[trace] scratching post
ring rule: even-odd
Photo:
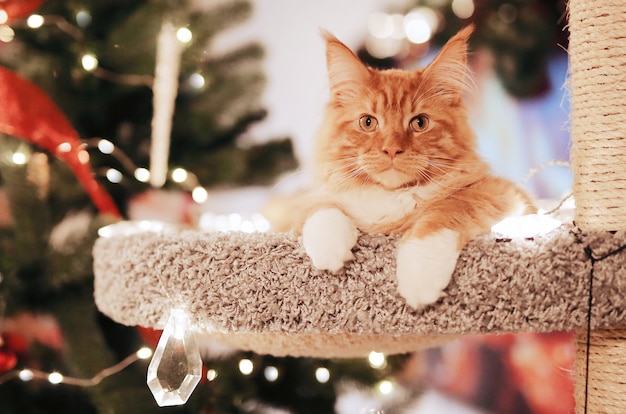
[[[584,230],[617,230],[626,228],[626,38],[626,3],[622,0],[570,0],[569,5],[570,21],[569,26],[571,34],[569,44],[572,117],[571,121],[572,137],[571,162],[574,175],[574,194],[576,201],[576,224]]]
[[[626,3],[622,0],[569,0],[569,20],[570,38],[569,47],[572,115],[571,119],[572,137],[571,162],[574,175],[574,193],[576,201],[576,224],[584,230],[604,230],[613,231],[626,229],[626,37]],[[576,387],[577,413],[626,413],[626,330],[578,332],[576,363],[577,379]],[[593,311],[594,297],[592,290],[589,303],[592,307],[589,312],[590,319]]]

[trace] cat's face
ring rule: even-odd
[[[335,38],[326,33],[328,67],[331,96],[318,144],[318,160],[327,181],[339,185],[379,185],[389,190],[426,184],[444,175],[456,174],[462,168],[468,155],[474,153],[475,138],[468,125],[462,101],[462,95],[466,80],[466,42],[471,32],[469,28],[462,31],[449,41],[432,63],[424,69],[413,71],[394,70],[378,71],[365,67],[349,49]]]

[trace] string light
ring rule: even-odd
[[[172,180],[177,183],[182,183],[186,181],[188,177],[188,173],[185,169],[178,167],[180,168],[176,168],[172,171],[171,176]]]
[[[8,14],[5,9],[0,9],[0,24],[4,24],[7,23],[8,19]]]
[[[264,376],[268,382],[274,382],[278,379],[279,375],[279,372],[276,366],[267,366],[264,370]]]
[[[0,377],[0,384],[16,378],[24,382],[35,380],[42,380],[47,381],[52,384],[64,384],[82,387],[91,387],[100,384],[104,379],[116,374],[138,360],[144,360],[148,358],[152,355],[152,350],[148,348],[144,347],[114,365],[104,369],[99,372],[93,377],[85,379],[66,376],[58,372],[47,372],[31,369],[12,370],[5,373]]]
[[[208,198],[208,193],[206,189],[202,187],[198,186],[199,187],[195,187],[192,191],[192,199],[197,203],[204,203]]]
[[[26,164],[27,160],[27,156],[25,153],[21,152],[17,151],[19,152],[14,152],[11,156],[11,160],[14,164],[18,165],[22,165]]]
[[[38,14],[32,14],[27,18],[26,23],[29,28],[34,29],[40,28],[44,24],[45,20],[44,17]]]
[[[106,177],[110,182],[115,183],[119,183],[122,181],[123,177],[122,173],[118,170],[113,168],[109,168],[106,172]]]
[[[451,6],[453,12],[458,18],[463,19],[467,19],[473,15],[475,9],[474,0],[453,0]]]
[[[191,87],[195,89],[201,89],[205,86],[206,82],[205,77],[198,73],[194,73],[189,77],[188,82]]]
[[[97,57],[94,55],[89,53],[84,55],[81,58],[81,64],[84,69],[89,72],[91,72],[98,68],[99,63]]]
[[[98,141],[98,145],[97,146],[100,151],[104,154],[112,154],[115,149],[115,148],[114,144],[110,141],[105,139],[102,139]]]
[[[177,30],[176,35],[177,39],[182,43],[185,44],[190,43],[193,37],[192,33],[189,29],[185,27],[182,27]]]
[[[376,369],[380,369],[384,367],[386,364],[386,358],[384,354],[379,352],[371,351],[368,357],[368,361],[371,367]]]
[[[71,144],[67,142],[63,142],[57,146],[57,151],[64,153],[70,152],[72,148]]]
[[[89,12],[85,11],[86,10],[82,10],[76,13],[76,21],[78,25],[82,28],[84,28],[91,24],[92,20],[92,17]]]
[[[330,378],[330,371],[326,368],[324,367],[320,367],[316,369],[315,373],[315,377],[318,382],[323,384],[328,382]]]
[[[385,395],[389,395],[395,389],[394,385],[391,381],[387,380],[383,380],[378,383],[377,388],[380,393]]]
[[[5,25],[0,25],[0,41],[7,43],[11,42],[14,38],[15,34],[14,30],[10,27]]]
[[[253,372],[254,368],[254,364],[253,363],[250,359],[245,358],[239,361],[239,368],[240,372],[244,375],[249,375]]]
[[[214,369],[208,369],[206,375],[207,380],[210,381],[214,381],[218,376],[218,372]]]
[[[145,183],[149,181],[150,177],[150,173],[148,169],[141,167],[140,168],[136,168],[134,172],[134,177],[139,181]]]

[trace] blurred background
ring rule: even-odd
[[[99,227],[120,219],[153,220],[210,231],[264,231],[269,226],[263,215],[271,198],[294,191],[309,184],[313,141],[328,92],[321,29],[330,30],[372,67],[413,69],[426,65],[448,38],[470,22],[476,24],[469,63],[477,88],[466,96],[471,122],[479,137],[480,151],[497,173],[519,183],[536,198],[559,201],[569,191],[572,176],[566,167],[552,165],[569,159],[566,4],[563,0],[357,0],[295,2],[286,0],[106,0],[0,0],[0,333],[0,405],[2,413],[334,413],[573,413],[572,366],[574,351],[571,333],[529,334],[469,337],[432,350],[392,356],[373,353],[361,360],[282,358],[204,347],[204,377],[186,405],[159,409],[146,385],[146,361],[140,360],[98,382],[73,381],[98,375],[143,347],[155,348],[160,332],[121,326],[99,313],[93,301],[92,247]]]

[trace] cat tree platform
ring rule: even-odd
[[[550,233],[531,239],[507,239],[493,233],[474,240],[463,250],[450,285],[436,304],[417,310],[412,309],[396,291],[395,255],[398,239],[392,236],[362,234],[354,250],[355,260],[337,275],[314,269],[299,239],[290,234],[251,233],[228,233],[191,231],[160,233],[146,232],[125,236],[98,239],[94,248],[95,300],[100,310],[119,323],[162,329],[172,307],[187,310],[195,330],[234,347],[263,354],[323,357],[361,357],[373,350],[388,353],[404,353],[445,341],[459,335],[514,332],[542,332],[586,329],[589,322],[593,330],[623,325],[626,306],[626,253],[620,250],[626,243],[625,233],[586,233],[564,225]]]

